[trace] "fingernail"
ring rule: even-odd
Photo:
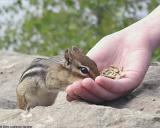
[[[74,101],[72,100],[74,99],[67,94],[66,98],[68,102],[69,101],[70,103],[70,101]]]

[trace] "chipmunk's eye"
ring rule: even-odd
[[[89,73],[89,69],[86,67],[80,67],[80,71],[84,74],[88,74]]]

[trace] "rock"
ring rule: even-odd
[[[19,54],[20,53],[15,53],[1,52],[0,55],[0,102],[0,126],[26,126],[36,128],[91,128],[100,128],[104,127],[111,128],[159,128],[160,126],[160,79],[160,68],[159,64],[154,65],[150,67],[146,75],[144,80],[141,85],[137,89],[127,96],[111,102],[107,102],[101,105],[96,105],[78,101],[68,102],[66,100],[66,92],[60,92],[55,102],[52,106],[45,107],[39,106],[33,109],[28,113],[16,107],[16,95],[15,90],[20,76],[23,71],[32,60],[38,56]]]

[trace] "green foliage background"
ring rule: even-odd
[[[143,11],[143,6],[145,3],[148,13],[156,7],[160,2],[159,0],[154,0],[150,1],[146,0],[102,0],[56,0],[28,0],[30,7],[26,8],[24,5],[24,0],[15,0],[15,2],[10,6],[2,8],[6,13],[11,12],[18,13],[18,11],[25,10],[25,15],[23,18],[24,20],[22,24],[13,25],[12,22],[8,22],[7,27],[5,31],[5,35],[0,38],[0,48],[8,50],[9,49],[23,53],[34,54],[48,55],[49,56],[54,55],[71,46],[74,45],[81,47],[86,52],[99,40],[104,36],[119,30],[133,23],[138,20],[137,12]],[[154,59],[158,60],[160,57],[160,51],[157,50],[154,55]],[[31,9],[31,7],[37,8],[33,12]],[[39,14],[37,14],[39,9],[41,10]]]

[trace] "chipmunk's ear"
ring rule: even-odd
[[[67,63],[67,65],[71,64],[73,60],[73,58],[74,60],[76,56],[81,56],[83,54],[81,49],[77,48],[79,47],[72,46],[72,48],[71,49],[67,49],[65,52],[64,56]]]
[[[77,54],[82,53],[83,53],[81,49],[75,46],[72,46],[72,52],[75,53],[79,53]]]
[[[68,66],[72,61],[72,55],[70,49],[66,49],[68,50],[65,50],[64,56],[67,63]]]

